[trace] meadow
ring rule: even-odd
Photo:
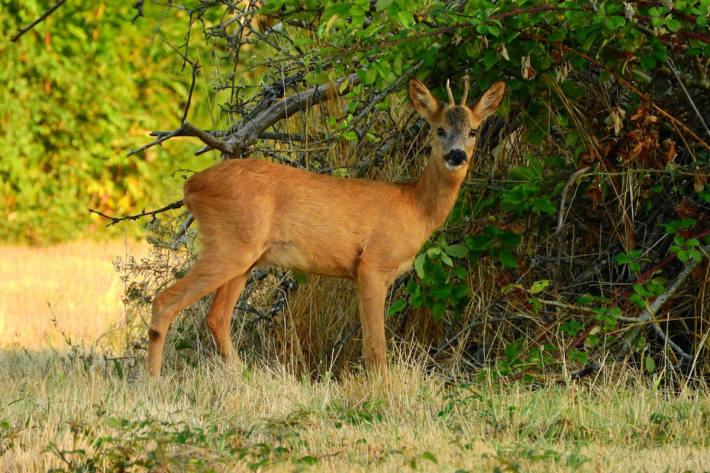
[[[463,380],[425,372],[421,354],[395,344],[390,360],[392,368],[388,381],[373,379],[354,366],[336,376],[327,373],[317,379],[295,374],[287,365],[265,361],[224,363],[215,358],[209,347],[194,365],[168,368],[157,383],[144,379],[142,358],[124,359],[111,352],[102,334],[119,329],[123,315],[121,282],[110,265],[113,256],[127,253],[126,243],[101,244],[81,242],[45,248],[3,247],[0,278],[3,330],[0,366],[0,472],[68,471],[319,471],[404,472],[408,471],[683,472],[710,472],[710,401],[705,390],[678,384],[672,390],[657,382],[662,374],[645,376],[608,357],[597,374],[575,381],[528,384],[482,377]],[[59,334],[50,319],[56,318]]]

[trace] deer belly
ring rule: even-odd
[[[318,274],[346,278],[352,278],[354,274],[354,268],[348,263],[348,259],[343,259],[333,255],[303,247],[295,243],[287,242],[280,242],[278,243],[271,243],[258,261],[256,265],[272,265],[286,268],[305,273]]]

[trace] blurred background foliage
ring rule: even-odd
[[[85,3],[70,0],[46,20],[13,43],[9,38],[40,15],[50,6],[48,2],[33,0],[1,0],[0,30],[4,31],[0,45],[0,82],[0,134],[3,152],[0,161],[0,240],[38,244],[93,236],[100,238],[142,234],[138,226],[107,230],[99,217],[88,213],[87,206],[112,214],[123,214],[164,202],[167,193],[177,194],[179,187],[170,174],[179,169],[198,166],[198,160],[177,141],[135,157],[127,157],[128,150],[139,147],[148,131],[179,120],[191,79],[181,71],[181,62],[169,45],[182,39],[182,32],[168,29],[156,33],[142,19],[131,25],[134,10],[126,2],[116,1]],[[209,117],[209,107],[197,105],[192,111]]]

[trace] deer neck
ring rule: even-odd
[[[447,170],[441,163],[442,158],[432,155],[425,169],[420,177],[413,185],[413,195],[425,221],[427,229],[427,233],[431,233],[442,225],[450,213],[456,200],[462,182],[466,175],[466,167],[456,171]]]

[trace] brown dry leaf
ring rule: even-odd
[[[678,215],[681,219],[688,218],[693,218],[697,216],[697,212],[692,203],[688,199],[684,199],[676,205],[674,209]]]
[[[707,264],[697,266],[690,276],[692,280],[704,282],[706,284],[710,283],[710,278],[707,278],[708,270],[709,269]]]
[[[500,59],[502,58],[509,62],[509,56],[505,43],[501,43],[497,51],[498,57]]]
[[[644,117],[644,125],[648,125],[654,123],[655,123],[658,121],[658,117],[654,115],[649,114]]]
[[[694,178],[694,184],[693,186],[696,193],[702,192],[705,188],[707,180],[707,176],[701,172],[700,168],[696,167],[696,174]]]
[[[514,282],[515,280],[510,272],[506,271],[501,271],[496,275],[495,279],[496,287],[500,288],[504,287]]]
[[[586,193],[587,197],[592,200],[592,210],[597,210],[599,202],[601,200],[602,194],[600,183],[595,185],[590,185]]]
[[[521,61],[521,75],[524,80],[529,80],[533,78],[536,74],[535,69],[531,66],[530,57],[529,55],[523,57]]]
[[[645,109],[643,107],[639,107],[630,118],[631,120],[636,121],[640,120],[646,113]]]
[[[614,107],[611,111],[610,118],[613,130],[615,135],[618,136],[620,131],[623,127],[623,121],[626,114],[625,110],[620,107]]]
[[[664,140],[663,144],[666,149],[666,152],[664,157],[666,164],[673,163],[677,155],[675,142],[669,138],[669,139]]]

